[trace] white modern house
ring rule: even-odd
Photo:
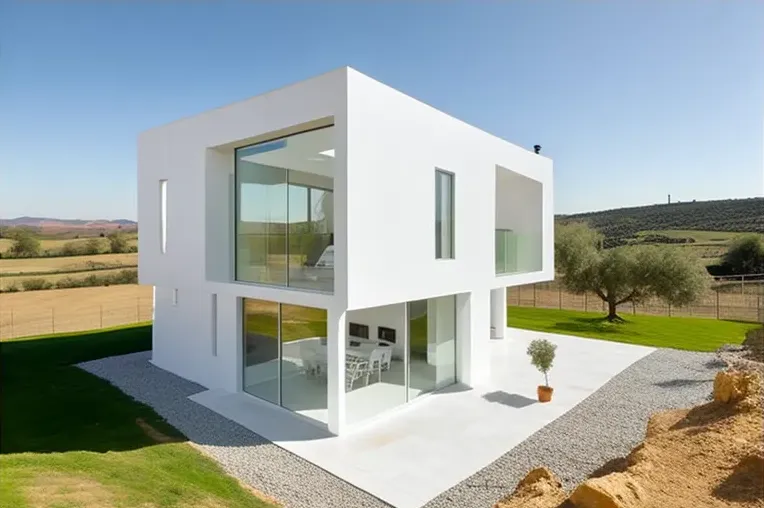
[[[152,360],[155,365],[214,390],[246,394],[316,423],[335,434],[412,403],[450,384],[479,385],[490,375],[490,341],[503,338],[506,327],[506,287],[553,279],[553,181],[551,160],[477,129],[349,68],[341,68],[308,80],[144,132],[138,142],[139,282],[156,286]]]

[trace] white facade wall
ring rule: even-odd
[[[495,195],[496,165],[501,166],[545,184],[544,216],[536,218],[547,245],[553,243],[553,210],[551,201],[552,161],[484,132],[351,69],[348,75],[348,208],[353,212],[348,215],[348,308],[361,308],[503,286],[553,278],[553,250],[546,249],[542,274],[496,278],[494,252],[496,202]],[[454,173],[455,203],[455,260],[435,259],[435,168]]]
[[[486,378],[491,324],[491,290],[553,278],[552,161],[474,128],[353,70],[342,68],[303,82],[147,131],[138,138],[139,282],[156,286],[153,363],[211,389],[242,390],[242,333],[241,298],[255,298],[328,310],[329,352],[331,357],[344,358],[346,326],[351,320],[369,324],[373,335],[378,325],[391,326],[391,321],[367,308],[387,306],[401,328],[403,302],[457,294],[457,378],[470,386]],[[334,197],[335,291],[331,294],[234,282],[234,148],[334,123]],[[495,276],[494,228],[505,219],[516,228],[538,233],[542,239],[540,272]],[[435,259],[435,168],[454,173],[455,209],[455,259]],[[328,366],[329,429],[338,433],[344,429],[344,362]],[[166,245],[162,253],[160,180],[166,180]],[[510,200],[497,200],[496,181],[510,184]]]

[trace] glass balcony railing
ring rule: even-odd
[[[541,234],[519,234],[511,230],[503,229],[496,229],[495,234],[495,273],[504,275],[508,274],[533,272],[542,270]]]

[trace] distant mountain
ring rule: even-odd
[[[137,222],[125,219],[104,220],[61,219],[42,217],[31,217],[25,216],[11,219],[0,219],[0,226],[8,226],[12,227],[21,226],[39,229],[44,232],[50,231],[71,230],[100,230],[123,229],[137,229]]]
[[[692,230],[738,232],[753,232],[764,233],[764,198],[749,198],[708,201],[697,201],[654,205],[557,216],[556,220],[560,222],[583,221],[598,230],[608,238],[633,238],[639,231],[654,230]]]

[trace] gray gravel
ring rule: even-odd
[[[540,465],[548,466],[560,477],[566,488],[570,488],[608,461],[625,455],[643,438],[648,416],[658,410],[690,406],[709,399],[715,372],[723,366],[714,354],[658,350],[629,367],[569,412],[537,432],[493,463],[428,503],[426,508],[486,508],[511,491],[526,472]],[[210,410],[187,399],[189,395],[202,391],[203,387],[155,367],[149,363],[150,352],[144,352],[83,363],[80,367],[107,380],[136,399],[151,406],[163,417],[222,465],[226,471],[255,488],[277,499],[286,506],[295,508],[384,507],[389,505]]]
[[[149,363],[150,352],[142,352],[81,363],[79,367],[108,381],[135,399],[152,407],[160,415],[183,433],[204,452],[214,458],[227,472],[290,508],[385,507],[389,505],[297,456],[273,444],[268,440],[190,400],[187,396],[206,390],[202,386],[169,373]]]
[[[569,490],[607,462],[627,455],[644,437],[648,418],[654,412],[667,409],[687,407],[710,400],[715,373],[725,365],[712,353],[700,353],[663,349],[654,352],[626,369],[570,411],[538,431],[490,465],[426,504],[426,508],[487,508],[512,491],[526,473],[537,466],[547,466],[560,478],[565,488]]]

